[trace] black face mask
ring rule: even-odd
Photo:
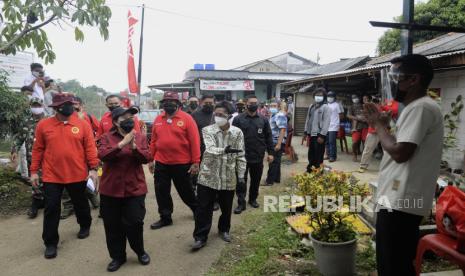
[[[257,111],[258,107],[258,105],[254,104],[250,104],[252,105],[247,105],[247,109],[251,112],[252,112],[252,113]]]
[[[189,107],[191,110],[196,110],[198,108],[198,104],[196,103],[191,103],[190,102]]]
[[[120,106],[111,106],[107,108],[111,111],[112,111]]]
[[[391,86],[391,90],[392,96],[394,99],[396,101],[401,103],[404,102],[406,96],[408,92],[406,91],[400,90],[398,83],[392,82],[392,80],[390,84]]]
[[[212,113],[214,108],[213,109],[213,105],[207,104],[202,106],[202,111],[205,113],[210,114]]]
[[[125,120],[121,122],[120,123],[120,128],[126,133],[128,133],[132,131],[134,127],[135,123],[133,119],[131,118]]]
[[[72,115],[74,111],[74,106],[70,103],[65,103],[57,109],[57,112],[66,117],[68,117]]]
[[[163,103],[163,108],[166,113],[170,115],[174,114],[176,111],[178,107],[175,103],[167,102],[168,103]]]

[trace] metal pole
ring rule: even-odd
[[[401,53],[402,55],[411,54],[413,53],[413,32],[409,29],[405,30],[401,30]],[[412,24],[414,23],[414,0],[403,0],[403,23]]]
[[[140,108],[141,87],[142,73],[142,63],[143,43],[143,38],[144,22],[145,8],[145,4],[143,4],[142,7],[141,27],[140,39],[139,50],[139,55],[138,74],[138,87],[137,104]]]

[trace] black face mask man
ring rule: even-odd
[[[56,111],[65,117],[68,117],[72,115],[74,111],[74,108],[73,103],[69,102],[68,102],[58,107]]]
[[[132,131],[134,129],[135,123],[133,118],[129,118],[122,121],[119,123],[119,127],[126,133],[128,133]]]
[[[163,103],[163,107],[164,111],[169,115],[172,115],[177,111],[178,107],[177,103],[176,103],[172,101],[164,101]]]
[[[204,104],[202,107],[202,111],[205,113],[210,114],[213,112],[214,108],[212,104]]]

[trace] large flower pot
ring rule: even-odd
[[[344,276],[355,275],[355,257],[356,253],[357,239],[352,240],[347,242],[338,243],[334,243],[322,242],[315,239],[311,235],[309,235],[313,245],[316,261],[317,266],[320,272],[325,276]]]

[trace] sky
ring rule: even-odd
[[[290,51],[314,61],[320,56],[320,64],[330,63],[340,59],[367,55],[376,56],[376,46],[385,29],[371,27],[369,20],[392,22],[394,16],[402,14],[402,0],[245,0],[226,1],[222,0],[171,0],[167,1],[141,0],[106,0],[113,13],[110,23],[110,38],[105,42],[96,28],[83,28],[86,38],[82,43],[74,41],[74,29],[65,25],[64,29],[50,25],[45,28],[57,57],[55,62],[46,66],[45,71],[51,78],[65,80],[76,79],[86,86],[96,85],[110,92],[118,92],[127,88],[127,15],[129,8],[137,19],[141,17],[141,9],[133,6],[146,4],[142,70],[142,80],[143,92],[149,85],[183,81],[185,73],[196,63],[211,63],[216,65],[216,69],[230,69]],[[138,62],[140,26],[138,23],[133,40],[137,67]],[[340,41],[324,39],[316,39],[316,37],[352,41]]]

